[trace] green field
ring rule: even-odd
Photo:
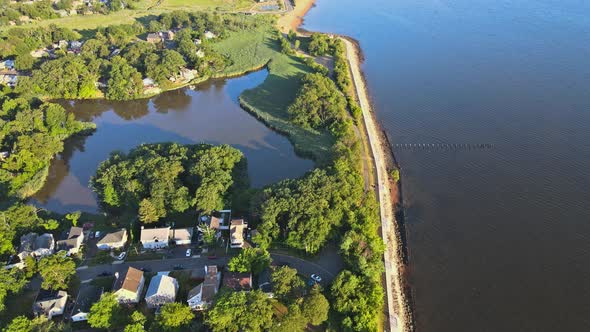
[[[75,30],[88,30],[115,24],[128,24],[140,19],[149,19],[149,16],[155,16],[167,11],[180,10],[192,11],[207,10],[232,11],[246,11],[256,3],[252,0],[193,0],[189,1],[183,0],[162,0],[160,4],[155,0],[142,0],[137,3],[137,9],[129,10],[123,10],[105,15],[98,14],[88,15],[79,15],[38,21],[24,25],[22,27],[45,26],[53,24]],[[0,31],[7,30],[13,26],[2,26]]]
[[[330,148],[334,142],[333,136],[326,131],[322,132],[310,129],[304,129],[290,122],[287,108],[294,100],[300,85],[300,76],[310,72],[310,68],[298,56],[289,56],[281,53],[275,37],[277,33],[268,25],[256,31],[246,31],[235,33],[228,38],[214,45],[216,51],[226,55],[233,62],[222,72],[223,76],[235,76],[267,65],[270,74],[261,85],[253,89],[245,91],[240,97],[241,105],[271,128],[288,136],[298,154],[314,158],[320,165],[330,159]]]

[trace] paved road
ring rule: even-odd
[[[164,271],[172,271],[175,265],[182,265],[184,269],[202,269],[206,265],[214,264],[217,265],[226,265],[229,259],[228,257],[220,257],[216,259],[209,259],[205,256],[199,257],[190,257],[154,260],[146,261],[126,262],[119,264],[108,264],[84,267],[77,268],[77,274],[82,282],[96,278],[100,273],[107,272],[114,274],[116,272],[122,273],[130,266],[138,269],[147,268],[153,272]]]

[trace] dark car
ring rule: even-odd
[[[175,270],[180,270],[184,269],[183,265],[176,265],[172,268]]]
[[[215,255],[211,255],[206,258],[213,260],[211,259],[217,259],[217,256]]]
[[[108,271],[104,271],[97,276],[102,277],[107,277],[112,275],[112,273]]]
[[[153,271],[151,269],[147,267],[144,267],[140,269],[141,271],[145,272],[149,272]]]

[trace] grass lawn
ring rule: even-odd
[[[75,30],[87,30],[94,29],[101,26],[105,27],[114,24],[127,24],[132,23],[142,18],[146,19],[149,15],[158,15],[164,12],[176,10],[196,11],[203,10],[236,11],[244,11],[249,9],[255,3],[250,0],[193,0],[189,1],[183,0],[164,0],[156,7],[157,0],[142,0],[137,5],[137,9],[129,10],[123,10],[105,15],[98,14],[69,16],[60,18],[37,21],[30,24],[23,25],[23,27],[46,26],[53,24]],[[13,27],[11,26],[2,26],[0,32]]]
[[[271,128],[288,136],[298,154],[313,158],[320,164],[330,160],[330,148],[335,141],[332,135],[326,131],[320,131],[305,129],[291,123],[287,111],[288,106],[293,102],[300,85],[300,78],[305,74],[310,72],[310,68],[298,56],[289,56],[281,53],[275,37],[275,31],[267,24],[254,31],[245,31],[234,33],[228,38],[212,46],[219,52],[226,55],[232,62],[221,74],[225,76],[239,75],[251,70],[261,68],[266,64],[270,74],[260,86],[246,91],[240,96],[241,105]]]

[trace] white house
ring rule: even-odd
[[[124,228],[116,232],[106,234],[101,240],[97,242],[97,248],[103,250],[107,250],[116,249],[124,247],[124,246],[128,239],[127,230]]]
[[[83,229],[79,227],[71,227],[68,233],[64,236],[62,240],[57,241],[57,245],[58,251],[65,250],[68,256],[72,254],[77,254],[83,242],[84,238]]]
[[[53,254],[54,250],[55,242],[52,234],[46,233],[39,236],[38,234],[34,233],[31,233],[21,236],[21,242],[18,255],[21,260],[24,260],[27,256],[31,255],[37,258],[39,258]]]
[[[145,300],[148,308],[157,308],[167,303],[171,303],[175,301],[177,292],[179,287],[178,283],[176,279],[165,275],[155,275],[151,280],[148,289],[146,293]]]
[[[203,310],[207,308],[212,302],[215,295],[218,291],[221,278],[221,274],[218,270],[216,265],[212,265],[208,266],[205,266],[205,277],[204,282],[190,290],[187,297],[187,301],[190,308],[194,310]]]
[[[157,228],[149,229],[144,229],[142,226],[141,232],[140,241],[145,249],[157,249],[164,248],[168,247],[169,236],[170,232],[170,227]]]
[[[207,39],[212,39],[217,37],[214,33],[208,30],[206,32],[205,30],[204,37]]]
[[[55,316],[63,314],[66,305],[68,294],[64,291],[52,291],[41,289],[38,294],[36,299],[33,305],[33,311],[37,316],[41,315],[45,315],[49,320]]]
[[[120,303],[138,303],[144,286],[145,280],[143,273],[143,271],[136,269],[132,267],[129,267],[126,272],[120,275],[116,273],[116,278],[115,283],[113,287],[113,291],[117,298]]]
[[[175,242],[178,245],[190,244],[193,234],[193,228],[181,228],[177,229],[171,229],[170,232],[169,236],[170,240]]]

